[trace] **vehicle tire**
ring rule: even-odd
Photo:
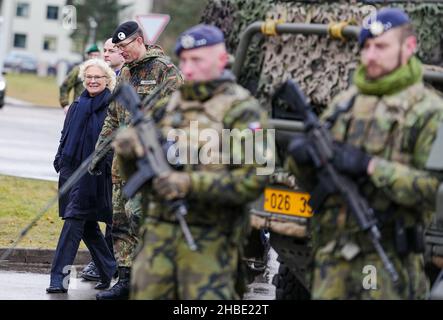
[[[279,269],[277,274],[273,277],[272,283],[276,288],[276,300],[310,300],[310,293],[284,263],[280,263]]]

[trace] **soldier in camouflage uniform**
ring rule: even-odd
[[[70,105],[69,95],[72,90],[74,90],[74,94],[73,101],[75,101],[85,89],[79,75],[80,66],[76,65],[68,74],[59,89],[59,101],[61,106],[64,110],[66,115]],[[87,59],[100,58],[101,54],[99,48],[94,44],[86,50]]]
[[[131,283],[131,299],[234,299],[239,297],[236,291],[240,249],[244,227],[249,222],[246,203],[258,197],[268,177],[256,174],[258,166],[254,163],[242,165],[220,164],[216,161],[208,164],[194,164],[182,163],[184,168],[155,179],[151,187],[146,187],[143,192],[143,210],[145,217],[141,232],[142,242],[134,262]],[[176,52],[180,59],[180,68],[186,79],[185,84],[168,99],[157,103],[151,114],[165,137],[176,130],[187,133],[181,143],[187,143],[196,132],[189,127],[196,122],[200,133],[202,129],[215,129],[220,139],[222,129],[236,129],[261,128],[266,123],[266,114],[248,91],[236,84],[231,73],[224,70],[228,59],[222,32],[216,26],[198,25],[184,32],[177,41]],[[132,168],[136,152],[140,157],[140,145],[134,129],[130,128],[117,136],[115,150],[122,160],[123,168]],[[184,197],[188,207],[188,213],[185,217],[198,248],[195,252],[188,247],[179,224],[165,201]],[[215,143],[216,151],[215,158],[222,155],[220,141]],[[203,143],[199,140],[197,149],[201,152]],[[242,150],[231,150],[231,154],[241,154]]]
[[[168,85],[161,94],[166,97],[182,83],[182,77],[179,71],[175,66],[165,55],[159,46],[145,46],[142,31],[136,22],[130,21],[122,24],[114,31],[112,41],[121,52],[125,60],[125,64],[121,71],[116,86],[123,82],[128,82],[134,87],[142,100],[152,92],[156,87],[164,82],[169,81]],[[115,157],[112,164],[113,200],[113,220],[112,235],[114,243],[114,252],[119,268],[119,281],[111,289],[98,294],[96,299],[118,299],[129,298],[129,286],[130,270],[132,263],[132,256],[138,241],[137,228],[140,215],[140,200],[138,196],[128,201],[122,196],[122,188],[125,182],[120,176],[119,167]],[[119,128],[128,125],[131,119],[130,113],[114,100],[110,105],[96,148],[100,148],[104,141]],[[93,175],[97,164],[97,159],[93,158],[89,170]]]
[[[381,232],[381,243],[399,274],[399,285],[395,286],[366,234],[362,232],[340,198],[336,196],[330,197],[313,219],[313,230],[316,246],[312,295],[314,299],[425,299],[429,286],[424,270],[423,255],[423,230],[435,206],[435,199],[441,175],[426,169],[425,165],[439,126],[443,119],[443,100],[434,90],[425,87],[422,78],[422,65],[414,54],[417,42],[407,15],[402,10],[385,8],[377,12],[377,17],[362,29],[359,40],[361,47],[361,64],[354,76],[354,86],[336,97],[321,116],[328,123],[336,146],[333,162],[337,170],[357,181],[361,192],[375,212]],[[289,166],[309,192],[313,189],[315,179],[309,173],[311,161],[307,140],[303,136],[292,140],[289,150],[294,159],[289,159]],[[365,274],[370,269],[377,272]]]

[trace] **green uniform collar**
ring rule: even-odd
[[[379,96],[386,95],[392,95],[422,80],[423,72],[423,68],[419,59],[413,56],[406,65],[398,68],[389,74],[377,80],[366,80],[366,68],[361,64],[357,69],[354,75],[354,83],[362,94]]]
[[[190,100],[205,101],[226,89],[225,83],[235,83],[235,78],[232,73],[226,71],[221,77],[210,81],[199,82],[191,81],[185,81],[183,85],[180,88],[181,97],[185,100]]]

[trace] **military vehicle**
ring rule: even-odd
[[[279,86],[288,79],[294,79],[307,95],[315,109],[320,112],[336,94],[348,87],[358,63],[359,48],[356,39],[361,24],[378,8],[387,5],[404,9],[410,16],[416,29],[419,42],[418,56],[426,65],[426,80],[436,87],[442,88],[443,52],[443,1],[431,0],[414,1],[388,0],[347,1],[285,0],[209,0],[202,16],[202,22],[216,25],[222,29],[226,37],[228,50],[235,58],[233,70],[240,84],[249,89],[267,109],[272,118],[270,122],[277,130],[277,147],[282,145],[289,132],[302,130],[302,125],[294,114],[288,111],[287,106],[273,97]],[[296,179],[281,168],[271,177],[271,183],[265,190],[264,194],[251,210],[251,224],[255,227],[246,250],[246,259],[252,271],[251,278],[265,269],[270,245],[278,254],[279,272],[274,276],[273,283],[276,287],[276,299],[308,299],[310,290],[310,273],[313,243],[309,226],[312,213],[307,204],[309,195],[298,189]],[[278,154],[281,160],[285,158],[284,148],[280,148]],[[270,233],[269,237],[263,236],[263,229]]]
[[[430,299],[434,299],[443,300],[443,270],[438,269],[432,262],[433,256],[443,257],[443,184],[441,184],[437,193],[436,206],[436,213],[433,218],[430,225],[425,232],[425,244],[426,248],[425,253],[425,261],[429,262],[427,265],[427,272],[433,284],[430,294]],[[440,127],[436,140],[433,145],[430,156],[426,165],[428,169],[440,171],[443,171],[443,123]],[[443,262],[439,261],[439,265],[443,264]]]
[[[439,189],[437,197],[437,205],[436,214],[433,221],[430,226],[427,230],[425,234],[425,240],[427,248],[425,260],[429,261],[432,259],[431,255],[436,255],[443,256],[443,183]],[[431,280],[433,283],[430,294],[430,299],[443,300],[443,269],[441,270],[430,264],[428,266],[428,272],[431,276]]]

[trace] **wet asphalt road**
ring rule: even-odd
[[[0,292],[0,300],[95,300],[95,295],[98,291],[93,288],[96,282],[88,282],[77,278],[71,279],[69,289],[67,294],[47,294],[45,289],[49,284],[49,274],[30,273],[10,271],[0,271],[0,281],[1,285]]]
[[[49,272],[43,273],[20,272],[11,270],[0,270],[0,300],[95,300],[95,296],[98,291],[94,289],[95,282],[85,281],[74,274],[70,279],[68,293],[64,294],[47,294],[46,289],[49,284]],[[271,284],[272,278],[278,269],[275,251],[270,251],[270,263],[263,275],[258,276],[254,282],[248,286],[248,291],[243,298],[245,300],[271,300],[275,299],[275,287]],[[114,279],[112,285],[117,281]]]
[[[85,281],[75,276],[71,276],[68,293],[64,294],[47,294],[45,290],[49,283],[49,271],[45,274],[41,273],[19,272],[11,270],[0,270],[0,300],[95,300],[95,296],[98,291],[93,288],[96,282]],[[275,287],[271,284],[272,278],[278,269],[278,263],[276,260],[276,254],[272,249],[269,259],[270,263],[263,275],[258,276],[254,282],[248,286],[248,291],[243,298],[245,300],[275,300]],[[117,281],[114,279],[112,285]]]
[[[53,169],[52,164],[57,149],[64,118],[64,111],[60,108],[49,108],[28,106],[20,102],[8,98],[5,106],[0,111],[0,174],[56,181],[58,176]]]
[[[68,293],[64,294],[47,294],[45,289],[49,286],[49,274],[29,273],[25,272],[7,271],[0,271],[0,281],[1,285],[0,292],[0,300],[95,300],[95,296],[99,291],[94,289],[95,282],[85,281],[79,278],[71,278],[69,286]],[[275,288],[271,284],[256,282],[249,286],[249,292],[245,295],[244,300],[270,300],[274,299]]]

